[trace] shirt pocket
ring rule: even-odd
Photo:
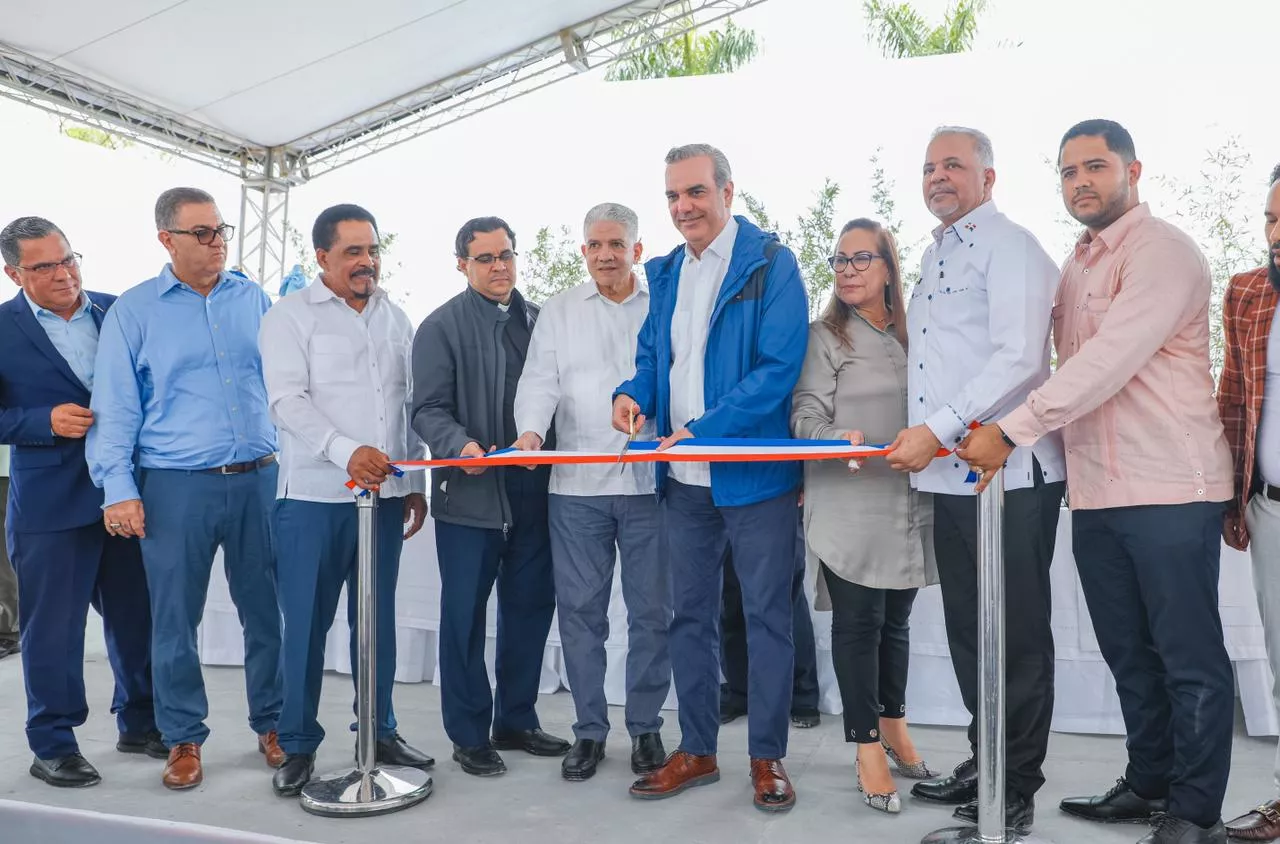
[[[349,383],[356,381],[354,349],[350,340],[342,335],[316,334],[311,337],[311,381],[316,384]]]
[[[1083,306],[1084,328],[1086,335],[1090,337],[1097,333],[1111,306],[1113,300],[1109,296],[1097,294],[1088,296]]]

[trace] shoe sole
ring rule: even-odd
[[[909,794],[914,798],[930,803],[941,805],[947,805],[958,806],[973,802],[977,795],[968,799],[941,799],[920,794],[912,790]]]
[[[284,798],[299,797],[305,785],[304,784],[296,787],[297,788],[292,787],[285,789],[278,789],[273,785],[272,789],[276,796]]]
[[[117,751],[124,754],[139,755],[145,755],[153,759],[168,759],[168,750],[152,752],[143,745],[127,745],[118,743],[116,747]]]
[[[1153,815],[1144,817],[1122,818],[1103,818],[1072,810],[1064,807],[1060,805],[1059,808],[1061,812],[1072,817],[1085,820],[1096,823],[1113,824],[1150,824],[1154,817]]]
[[[57,781],[49,777],[38,769],[33,766],[29,769],[29,773],[35,778],[51,786],[61,788],[85,788],[95,786],[101,782],[101,776],[94,779],[80,782]]]
[[[175,791],[183,791],[192,789],[202,784],[202,777],[201,779],[191,783],[178,785],[161,781],[165,788]]]
[[[677,788],[663,792],[641,792],[634,789],[629,789],[630,795],[635,798],[645,800],[657,800],[672,797],[690,788],[716,783],[721,779],[718,769],[711,773],[690,779],[682,784]]]
[[[770,813],[779,813],[789,811],[795,806],[796,798],[794,795],[787,802],[781,803],[769,803],[763,802],[753,799],[753,804],[755,808],[763,812]]]
[[[485,778],[496,777],[504,774],[508,771],[505,766],[499,769],[493,770],[480,770],[464,764],[455,753],[452,757],[453,761],[458,763],[463,772],[473,776]]]

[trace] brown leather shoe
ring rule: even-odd
[[[635,781],[628,791],[632,796],[641,799],[661,799],[673,796],[691,787],[709,784],[719,781],[720,776],[715,755],[697,756],[676,749],[661,768]]]
[[[267,765],[273,769],[278,768],[283,764],[286,755],[278,743],[278,735],[276,729],[258,736],[258,749],[265,757]]]
[[[753,801],[756,808],[768,812],[780,812],[789,810],[795,805],[796,797],[792,784],[780,760],[752,758],[750,762],[754,794]]]
[[[1280,798],[1263,804],[1246,814],[1227,823],[1226,828],[1228,837],[1234,840],[1249,841],[1269,841],[1280,839]]]
[[[202,783],[201,747],[194,743],[182,743],[170,749],[162,780],[165,787],[175,790],[189,789]]]

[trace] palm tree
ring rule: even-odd
[[[636,35],[632,42],[636,49],[611,64],[606,74],[608,81],[629,81],[646,79],[731,73],[755,58],[758,52],[758,41],[754,31],[736,26],[732,20],[728,20],[723,31],[698,32],[696,28],[684,29],[680,23],[654,33]],[[644,46],[655,39],[655,34],[660,43]]]
[[[864,0],[864,12],[868,24],[867,41],[876,43],[886,58],[905,58],[965,52],[971,49],[977,29],[979,16],[986,10],[988,0],[960,0],[948,7],[941,25],[932,25],[908,2],[886,3],[881,0]]]

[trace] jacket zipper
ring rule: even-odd
[[[495,324],[494,340],[496,353],[495,358],[502,362],[502,372],[496,372],[496,380],[495,429],[500,437],[503,430],[503,407],[505,399],[505,373],[506,363],[501,334],[504,329],[504,321],[498,320]],[[511,524],[510,507],[505,488],[505,477],[500,470],[495,470],[495,477],[498,488],[504,542],[508,540]]]

